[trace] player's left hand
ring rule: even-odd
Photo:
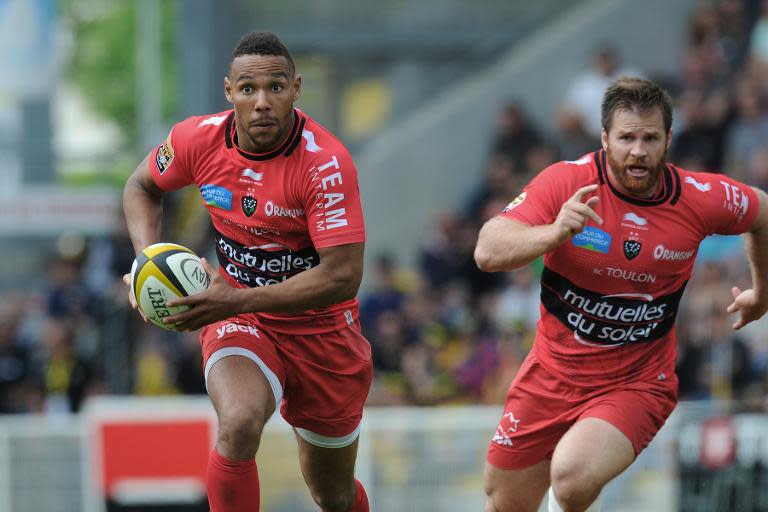
[[[764,315],[768,309],[768,303],[757,295],[753,289],[741,290],[737,287],[730,289],[734,299],[727,309],[727,313],[739,313],[739,318],[734,322],[732,326],[734,330],[738,330],[753,321],[758,319]]]
[[[240,290],[229,285],[217,271],[213,269],[205,258],[201,258],[204,268],[211,278],[210,286],[205,291],[189,296],[175,299],[168,301],[168,306],[189,305],[192,309],[165,318],[163,323],[177,324],[176,330],[183,331],[193,331],[211,323],[231,317],[238,313],[237,306],[240,302],[237,295]]]

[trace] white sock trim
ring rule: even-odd
[[[549,487],[548,496],[548,512],[563,512],[558,503],[555,497],[554,492],[552,487]]]
[[[360,431],[360,425],[358,425],[354,431],[346,436],[338,437],[333,437],[325,436],[300,428],[294,428],[300,437],[309,443],[322,448],[342,448],[350,445],[358,438]]]
[[[559,505],[555,497],[554,492],[552,487],[550,487],[548,493],[548,512],[563,512],[562,508]],[[585,512],[600,512],[601,508],[601,495],[600,494]]]
[[[240,356],[248,358],[256,363],[266,377],[272,390],[275,400],[276,408],[279,409],[281,403],[283,391],[278,377],[262,360],[258,355],[251,351],[241,347],[225,347],[214,352],[208,359],[204,371],[206,386],[207,387],[209,373],[214,364],[223,359],[230,356]]]

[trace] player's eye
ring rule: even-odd
[[[282,86],[284,85],[280,84],[274,83],[271,88],[273,92],[277,93],[278,92],[282,91],[284,87]]]
[[[254,91],[253,87],[249,85],[246,85],[241,88],[242,92],[246,94],[250,94]]]

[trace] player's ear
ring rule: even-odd
[[[297,74],[294,79],[294,85],[293,83],[294,91],[293,101],[295,101],[299,99],[301,91],[302,80],[302,76],[299,74]]]
[[[607,151],[608,141],[608,134],[604,128],[601,131],[601,141],[603,150]]]
[[[228,102],[233,103],[232,96],[232,86],[231,82],[227,76],[225,76],[224,79],[224,88],[225,96]]]
[[[666,146],[666,150],[670,150],[669,149],[671,145],[672,139],[673,134],[672,129],[670,129],[667,134]]]

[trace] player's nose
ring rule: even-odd
[[[631,155],[636,158],[644,158],[648,153],[648,149],[643,141],[638,141],[631,146],[630,151]]]
[[[267,94],[263,91],[259,91],[255,93],[254,110],[260,111],[269,110],[271,107],[270,103],[269,103]]]

